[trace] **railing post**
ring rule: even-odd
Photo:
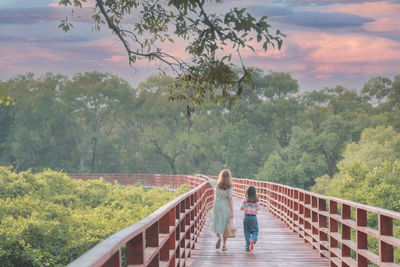
[[[328,242],[327,233],[321,230],[323,229],[327,229],[327,218],[325,215],[319,214],[318,215],[318,220],[319,242],[321,245],[324,241],[326,243]],[[318,198],[318,209],[321,213],[321,211],[326,212],[326,200],[324,199]],[[320,244],[319,249],[322,250],[326,250],[326,248],[323,248]],[[323,256],[323,254],[320,254],[320,256]]]
[[[153,225],[146,229],[145,233],[146,247],[147,248],[152,247],[157,248],[159,245],[159,223],[158,221],[153,224]],[[160,258],[159,257],[159,253],[156,254],[148,266],[154,267],[158,267],[159,265]]]
[[[294,212],[294,216],[293,220],[294,224],[297,224],[297,227],[298,231],[296,232],[299,232],[299,215],[298,217],[299,211],[299,203],[298,205],[299,198],[299,194],[298,190],[294,190],[293,195],[294,201],[293,208]]]
[[[104,267],[120,267],[121,265],[121,255],[120,250],[119,248],[103,266]]]
[[[126,247],[126,261],[127,265],[133,264],[132,265],[144,264],[144,250],[145,250],[144,246],[144,242],[143,233],[140,233],[140,234],[133,238],[131,241],[127,242]]]
[[[312,218],[311,217],[311,210],[310,205],[311,207],[310,195],[307,193],[305,193],[304,196],[304,233],[305,237],[308,236],[311,238],[312,238],[312,234],[307,230],[311,229],[311,225],[308,219]],[[304,241],[309,242],[306,237]],[[312,242],[310,242],[311,244],[312,246]]]
[[[330,200],[329,203],[329,216],[330,214],[329,223],[329,236],[330,236],[329,240],[329,244],[330,248],[338,248],[338,242],[334,237],[333,239],[332,233],[337,233],[338,231],[338,224],[337,220],[330,216],[333,215],[337,215],[338,210],[336,201]],[[333,263],[330,258],[336,256],[332,253],[330,253],[329,256],[331,266],[333,266]]]
[[[393,236],[393,222],[392,218],[379,214],[379,235],[382,236]],[[380,262],[394,262],[393,246],[381,240],[380,239],[379,252],[380,258]]]
[[[179,245],[181,228],[180,217],[180,202],[175,208],[175,217],[178,223],[175,230],[175,240],[176,244],[175,251],[175,262],[176,260],[178,265],[179,265],[180,253],[180,243]]]
[[[345,240],[351,240],[351,228],[348,226],[344,224],[342,224],[342,239]],[[345,220],[351,219],[351,207],[347,205],[343,204],[342,205],[342,219]],[[344,257],[350,257],[350,248],[344,244],[342,244],[342,248],[341,255]]]
[[[360,254],[360,250],[367,250],[368,248],[367,234],[357,229],[357,263],[358,267],[362,267],[367,266],[367,259],[363,256]],[[366,227],[367,225],[367,214],[366,210],[359,208],[357,208],[356,217],[357,227]]]
[[[302,237],[302,234],[305,238],[305,228],[304,211],[304,194],[303,192],[299,192],[299,236]],[[304,232],[302,233],[300,232]]]
[[[319,218],[318,213],[314,210],[319,210],[319,205],[317,197],[313,196],[311,196],[311,222],[312,222],[311,226],[312,242],[315,243],[319,242],[319,227],[315,227],[319,225]],[[316,247],[319,249],[319,246]]]
[[[170,232],[170,228],[175,226],[175,209],[171,209],[163,218],[162,217],[159,223],[159,230],[160,234],[164,234],[168,235]],[[176,236],[172,233],[166,244],[161,248],[160,253],[160,261],[164,261],[168,262],[170,259],[170,251],[175,249],[175,239],[172,237]]]

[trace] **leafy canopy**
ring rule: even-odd
[[[325,176],[316,179],[316,184],[312,189],[313,191],[346,199],[370,205],[398,211],[400,210],[400,191],[398,186],[400,171],[400,135],[391,127],[379,126],[375,128],[368,128],[364,129],[361,135],[360,141],[347,144],[346,149],[343,154],[343,159],[338,164],[339,172],[330,180]]]
[[[95,24],[95,29],[100,30],[100,26],[104,24],[116,35],[123,45],[130,65],[141,59],[145,59],[168,65],[177,75],[176,80],[168,91],[172,100],[187,100],[187,114],[190,115],[194,105],[203,104],[207,95],[218,104],[227,99],[227,106],[231,107],[242,92],[244,83],[250,81],[251,72],[243,63],[241,56],[241,50],[247,48],[254,51],[253,43],[259,43],[265,52],[271,46],[280,49],[282,44],[282,38],[286,36],[278,30],[274,34],[270,34],[270,26],[267,22],[267,15],[258,19],[246,12],[246,9],[234,8],[224,14],[220,14],[210,11],[214,5],[221,4],[221,0],[210,1],[200,0],[171,0],[167,1],[151,0],[123,0],[119,1],[105,0],[95,0],[94,7],[92,13],[92,19]],[[159,44],[166,42],[175,43],[174,37],[183,40],[186,44],[185,51],[189,54],[190,62],[185,61],[181,58],[163,51]],[[59,0],[59,4],[68,7],[82,8],[82,5],[88,2],[87,0]],[[237,76],[232,60],[232,53],[236,54],[241,63],[241,73]],[[73,25],[70,17],[66,17],[58,27],[66,31],[70,30]]]
[[[89,181],[69,178],[66,174],[49,170],[34,174],[30,171],[26,172],[16,173],[5,167],[0,167],[0,266],[65,266],[86,251],[112,234],[140,220],[183,193],[188,191],[188,186],[184,185],[174,192],[169,192],[162,188],[154,188],[146,190],[141,186],[123,186],[110,184],[101,179]]]

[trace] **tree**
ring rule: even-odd
[[[147,171],[166,173],[168,168],[174,174],[178,174],[177,164],[180,158],[184,156],[185,152],[193,153],[190,143],[189,133],[193,121],[185,119],[185,115],[182,111],[183,107],[182,103],[177,102],[172,105],[167,105],[168,101],[168,97],[164,91],[174,79],[165,75],[154,75],[147,78],[145,82],[140,83],[137,89],[138,93],[137,100],[138,105],[134,113],[132,111],[132,119],[138,122],[137,126],[139,133],[138,145],[140,148],[140,157],[144,166],[147,166]]]
[[[327,165],[324,157],[320,150],[318,138],[311,128],[296,126],[293,129],[292,137],[288,146],[283,148],[279,148],[273,153],[259,170],[257,175],[257,179],[262,180],[266,180],[274,182],[281,183],[296,187],[307,189],[314,184],[314,179],[327,172]]]
[[[73,163],[70,159],[73,158],[74,148],[69,137],[71,123],[67,117],[58,98],[60,88],[67,78],[62,75],[56,75],[48,73],[42,77],[36,78],[31,74],[16,76],[4,84],[7,89],[7,93],[12,96],[16,104],[11,110],[13,119],[9,128],[5,144],[9,146],[9,150],[11,154],[5,161],[7,165],[14,165],[15,170],[25,170],[32,167],[35,170],[47,167],[51,167],[57,169],[69,169]]]
[[[327,179],[322,177],[316,181],[317,183],[313,190],[318,192],[370,205],[384,208],[392,210],[400,211],[399,199],[400,197],[400,191],[398,186],[399,180],[400,160],[400,134],[394,131],[392,127],[387,127],[379,126],[375,128],[368,128],[363,131],[359,142],[348,144],[341,160],[338,165],[339,171],[327,184]],[[323,188],[321,184],[325,185]]]
[[[0,126],[1,124],[0,131],[0,165],[7,165],[11,163],[11,149],[10,144],[7,140],[14,121],[14,116],[15,114],[13,106],[6,106],[0,105]]]
[[[124,0],[120,1],[96,0],[91,16],[97,30],[104,24],[115,34],[124,46],[129,64],[132,64],[141,59],[156,60],[169,66],[177,75],[176,81],[170,90],[171,99],[188,100],[187,111],[189,116],[192,111],[191,105],[202,104],[208,95],[218,103],[223,99],[228,100],[228,106],[232,104],[242,92],[244,83],[250,78],[251,72],[243,63],[240,52],[245,48],[253,50],[253,43],[260,43],[264,52],[271,46],[280,49],[284,35],[278,29],[275,34],[270,34],[270,26],[267,22],[267,15],[257,19],[243,9],[235,8],[222,15],[210,12],[205,0],[171,0],[167,1],[149,0]],[[181,59],[165,52],[159,47],[162,42],[174,42],[175,37],[183,40],[187,45],[185,50],[189,55],[191,63],[185,62]],[[80,8],[88,0],[58,0],[60,5]],[[238,77],[231,62],[233,50],[241,62],[242,74]],[[66,17],[61,23],[59,27],[67,31],[73,26],[70,17]],[[128,22],[133,13],[139,17],[132,25]],[[232,86],[236,87],[235,94],[230,93]],[[212,4],[220,4],[222,0],[214,0]],[[223,88],[219,91],[215,88]]]
[[[397,119],[400,115],[400,74],[394,77],[393,81],[388,78],[378,76],[371,79],[366,83],[362,89],[362,92],[367,99],[373,104],[377,106],[377,110],[379,114],[384,116],[379,117],[380,121],[385,120],[389,126],[391,125],[400,131],[400,121]]]
[[[102,171],[96,166],[101,166],[106,163],[104,158],[110,151],[106,150],[107,141],[117,135],[116,132],[120,131],[119,122],[119,115],[126,102],[133,101],[133,91],[127,82],[115,76],[106,73],[92,72],[83,74],[79,73],[74,76],[71,81],[67,81],[62,87],[60,98],[68,115],[73,123],[73,136],[75,144],[79,151],[80,167],[80,171],[89,171],[94,172],[95,170]]]
[[[299,92],[299,86],[297,80],[293,79],[290,73],[278,72],[270,72],[268,75],[264,76],[258,84],[263,90],[263,95],[274,103],[277,99],[287,98]]]

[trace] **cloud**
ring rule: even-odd
[[[384,2],[386,1],[376,0],[274,0],[273,3],[278,4],[284,4],[288,6],[302,6],[317,5],[322,6],[326,5],[347,4],[359,3],[374,2]],[[399,3],[400,1],[398,0],[389,0],[389,2],[395,3]]]
[[[265,15],[269,16],[272,20],[285,25],[290,25],[314,28],[323,29],[353,28],[358,28],[367,23],[373,22],[375,20],[366,16],[360,16],[356,14],[351,14],[347,12],[339,12],[334,9],[330,12],[306,11],[296,11],[289,7],[262,5],[254,5],[252,6],[248,6],[249,12],[258,17]]]
[[[258,50],[254,53],[244,53],[243,59],[248,66],[256,66],[262,69],[268,70],[291,72],[297,80],[298,78],[307,89],[323,88],[325,86],[334,86],[334,83],[353,87],[359,87],[371,77],[379,75],[389,76],[400,72],[400,43],[386,38],[358,34],[340,33],[335,34],[293,31],[288,33],[288,38],[284,41],[283,51],[271,51],[267,53],[263,53]]]
[[[330,11],[347,13],[374,18],[386,17],[395,15],[397,18],[400,11],[400,3],[394,3],[386,1],[374,1],[376,2],[366,3],[362,2],[357,4],[335,5],[329,8]]]
[[[385,38],[381,38],[362,35],[356,35],[344,34],[340,35],[324,34],[309,36],[297,33],[293,35],[292,42],[297,41],[298,48],[302,53],[303,60],[308,63],[310,73],[317,74],[332,75],[336,74],[351,75],[358,74],[369,75],[387,72],[400,71],[400,67],[398,63],[400,60],[400,43]]]
[[[60,19],[61,17],[57,15],[56,9],[45,7],[36,7],[34,8],[10,8],[0,9],[0,24],[33,24],[38,23],[41,21],[55,21]]]
[[[393,3],[387,2],[374,2],[372,3],[355,4],[343,5],[337,5],[330,8],[329,10],[337,12],[341,12],[355,14],[361,16],[366,16],[374,19],[374,21],[364,24],[363,28],[368,32],[384,34],[388,38],[395,39],[399,39],[400,33],[400,22],[398,17],[400,13],[400,4]]]
[[[288,16],[284,16],[273,18],[277,21],[283,24],[293,25],[307,27],[322,29],[347,28],[361,27],[365,23],[373,22],[375,20],[365,17],[361,17],[357,15],[335,12],[315,12],[304,11],[300,12],[296,12]]]
[[[398,19],[390,18],[382,18],[370,23],[367,23],[364,28],[368,31],[373,32],[392,33],[396,33],[400,34],[400,22]]]
[[[75,43],[88,41],[89,39],[85,37],[74,36],[72,35],[67,35],[69,36],[60,37],[56,37],[36,36],[0,36],[0,42],[7,43],[23,43],[30,44],[35,43],[43,45],[49,45],[49,44],[53,45],[56,43]]]
[[[66,15],[70,15],[70,10],[65,8],[47,7],[33,7],[31,8],[6,8],[0,9],[0,24],[16,24],[31,25],[39,23],[45,21],[59,21],[65,17]],[[91,22],[90,18],[91,14],[90,8],[81,8],[83,9],[76,10],[75,14],[72,18],[73,21],[82,22]]]
[[[253,5],[251,6],[247,6],[249,13],[250,13],[254,16],[259,17],[266,15],[270,17],[283,16],[289,15],[293,14],[293,11],[289,8],[285,7],[273,6]]]

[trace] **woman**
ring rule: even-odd
[[[227,250],[226,246],[226,242],[227,238],[224,234],[225,229],[227,225],[234,216],[233,211],[232,192],[233,194],[233,184],[231,174],[229,170],[223,169],[219,174],[215,191],[214,205],[213,208],[211,226],[211,230],[217,235],[218,239],[216,245],[216,249],[219,249],[221,244],[221,236],[223,236],[223,245],[222,250],[225,251]]]

